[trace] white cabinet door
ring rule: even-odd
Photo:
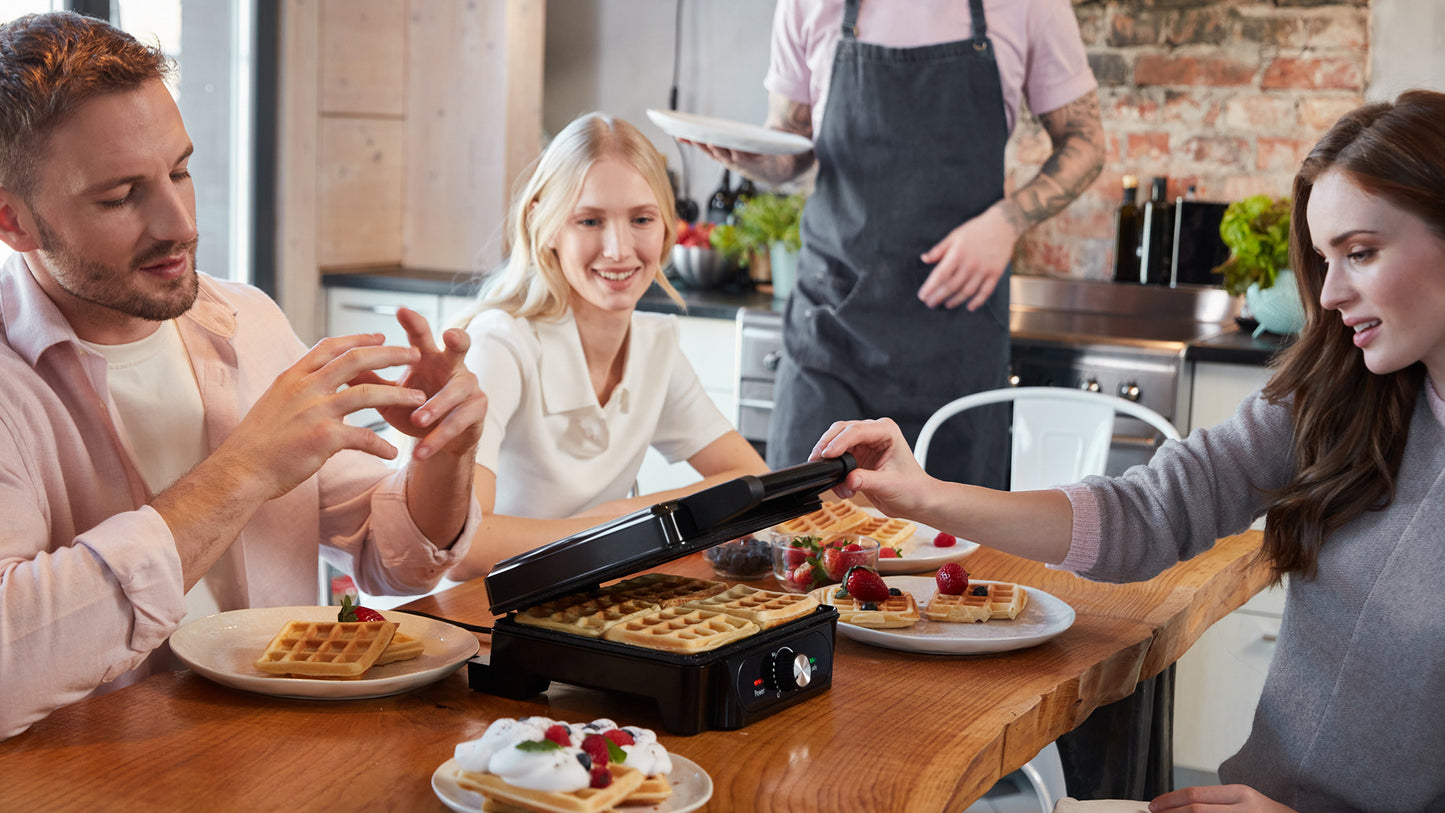
[[[1245,398],[1268,382],[1271,372],[1270,368],[1264,366],[1207,362],[1193,362],[1192,367],[1192,396],[1187,426],[1181,426],[1181,431],[1187,433],[1198,427],[1211,427],[1231,417]]]
[[[737,412],[736,321],[731,319],[680,316],[680,345],[683,353],[697,373],[704,389],[723,415],[735,422]],[[686,461],[670,465],[654,448],[648,450],[636,482],[639,492],[644,494],[689,485],[702,479]]]

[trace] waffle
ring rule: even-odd
[[[267,646],[265,652],[254,662],[257,668],[272,674],[327,678],[358,678],[370,668],[390,643],[397,629],[397,623],[391,622],[289,621]]]
[[[603,588],[601,592],[608,595],[642,600],[666,608],[718,594],[727,589],[726,583],[664,573],[646,573]]]
[[[901,590],[899,595],[891,595],[884,601],[875,603],[876,609],[862,609],[864,603],[850,595],[838,596],[840,588],[834,584],[814,589],[810,594],[820,602],[837,608],[841,622],[872,628],[902,628],[911,626],[921,618],[916,599],[909,593]]]
[[[460,787],[482,794],[489,803],[498,803],[487,809],[501,811],[540,811],[544,813],[592,813],[612,809],[637,789],[643,780],[642,774],[635,769],[622,765],[613,764],[608,766],[614,780],[606,789],[587,788],[573,792],[541,791],[513,786],[495,774],[458,771],[455,779]]]
[[[1018,585],[1009,583],[973,584],[963,595],[935,594],[923,611],[923,615],[932,620],[948,622],[983,622],[996,619],[1016,619],[1027,603],[1027,592]],[[987,588],[987,595],[975,595],[974,590],[980,587]]]
[[[777,530],[786,533],[799,533],[830,534],[854,532],[857,527],[873,517],[851,502],[843,501],[825,502],[821,508],[799,517],[784,522],[776,526]]]
[[[642,599],[610,594],[582,594],[566,597],[529,608],[516,614],[516,620],[520,623],[596,638],[600,637],[607,628],[618,622],[644,612],[660,609],[658,604]]]
[[[759,627],[752,622],[732,615],[686,607],[670,607],[638,615],[613,625],[604,632],[602,637],[606,640],[682,654],[692,654],[713,649],[759,632]]]
[[[414,658],[422,654],[424,650],[424,641],[399,632],[396,632],[391,640],[372,666],[377,666]]]
[[[680,606],[723,613],[751,621],[762,629],[768,629],[808,615],[818,606],[817,600],[810,595],[764,591],[740,584],[714,596],[689,602]]]
[[[645,777],[639,787],[624,800],[623,804],[628,805],[638,804],[649,805],[659,804],[669,798],[672,793],[672,786],[667,775],[650,775]]]
[[[876,539],[882,545],[897,549],[914,535],[917,527],[913,522],[907,520],[895,518],[885,518],[868,516],[866,521],[848,532]]]

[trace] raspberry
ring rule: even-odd
[[[554,742],[561,746],[566,747],[571,745],[570,729],[566,726],[561,724],[554,724],[545,731],[544,736],[546,739]]]
[[[609,729],[602,734],[619,746],[626,746],[636,744],[632,735],[626,731],[621,729]]]
[[[939,532],[934,539],[934,545],[937,547],[951,547],[955,545],[957,541],[956,537],[945,532]]]
[[[963,595],[968,587],[968,574],[961,565],[956,562],[949,562],[940,567],[935,577],[939,592],[948,595]]]
[[[594,768],[607,765],[609,761],[609,753],[607,745],[607,738],[599,734],[589,734],[584,737],[580,748],[590,757]]]
[[[594,766],[590,772],[590,787],[596,789],[602,789],[610,786],[613,780],[611,772],[605,766]]]

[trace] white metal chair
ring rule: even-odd
[[[1104,474],[1114,436],[1116,412],[1141,420],[1169,440],[1182,437],[1174,425],[1157,411],[1125,399],[1096,392],[1055,387],[1017,387],[982,392],[958,398],[937,410],[922,427],[913,452],[920,465],[925,465],[928,449],[936,432],[945,421],[966,409],[1007,402],[1013,403],[1010,491],[1041,489],[1074,482],[1089,474]],[[1051,742],[1020,770],[1033,786],[1043,812],[1049,813],[1066,792],[1064,776],[1057,745]]]

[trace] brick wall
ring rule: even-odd
[[[1342,114],[1363,102],[1369,62],[1369,0],[1072,0],[1099,87],[1099,100],[1107,136],[1106,163],[1094,186],[1060,214],[1030,232],[1020,244],[1014,265],[1017,273],[1110,279],[1113,257],[1113,213],[1121,197],[1121,176],[1132,173],[1140,178],[1140,199],[1147,197],[1152,177],[1168,176],[1170,199],[1195,184],[1198,199],[1228,201],[1260,192],[1287,196],[1297,164],[1317,138]],[[1009,146],[1009,183],[1020,184],[1035,176],[1050,150],[1049,139],[1033,118],[1023,115]]]

